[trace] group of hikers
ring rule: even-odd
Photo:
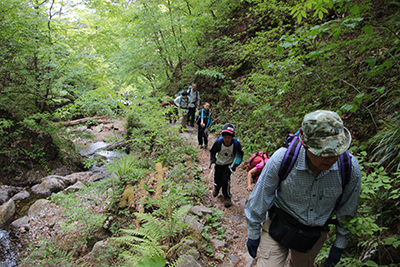
[[[209,128],[211,125],[212,118],[211,113],[211,102],[205,102],[202,109],[200,109],[200,94],[197,88],[197,84],[193,83],[188,89],[189,90],[184,90],[179,93],[172,102],[171,98],[167,100],[168,102],[162,104],[161,107],[173,106],[173,110],[166,111],[166,115],[170,123],[176,123],[178,117],[180,117],[181,123],[179,129],[180,134],[185,130],[187,126],[191,127],[195,127],[195,123],[198,127],[198,133],[197,133],[199,148],[208,148],[208,140]],[[199,111],[197,115],[195,114]]]
[[[284,267],[288,259],[290,267],[312,267],[316,257],[327,238],[330,225],[335,225],[336,236],[328,257],[324,263],[324,267],[336,266],[345,250],[350,231],[344,227],[344,220],[356,216],[359,201],[361,182],[361,171],[357,159],[347,151],[351,143],[351,135],[338,114],[328,110],[317,110],[304,116],[301,127],[296,133],[288,135],[283,146],[270,156],[264,152],[256,152],[247,161],[247,190],[252,192],[244,210],[247,221],[248,233],[247,247],[250,255],[255,259],[258,253],[257,267]],[[221,135],[210,148],[210,165],[214,171],[214,183],[212,195],[217,198],[222,187],[225,208],[232,206],[230,187],[231,176],[243,159],[244,154],[241,143],[235,136],[235,126],[228,122],[222,127]],[[187,121],[189,125],[194,126],[194,110],[200,106],[200,99],[196,83],[189,90],[174,99],[175,104],[182,109],[187,109]],[[198,124],[198,137],[200,149],[208,144],[208,130],[211,124],[211,104],[206,102],[199,115]],[[186,125],[186,121],[182,120],[182,129]]]

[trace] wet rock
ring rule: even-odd
[[[25,191],[22,191],[14,195],[12,198],[14,201],[25,199],[29,197],[30,195],[28,191],[24,190]]]
[[[6,202],[14,195],[18,193],[22,190],[21,188],[12,186],[11,186],[4,185],[0,186],[0,204],[2,204]]]
[[[13,200],[11,199],[7,201],[7,202],[0,206],[0,227],[1,227],[11,220],[13,217],[15,213],[15,204]]]
[[[2,204],[9,200],[8,192],[5,190],[0,189],[0,204]]]

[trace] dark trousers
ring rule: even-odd
[[[222,193],[224,197],[229,198],[231,197],[230,188],[230,182],[231,182],[230,178],[231,172],[229,169],[229,165],[217,165],[216,163],[215,167],[214,180],[214,185],[217,191],[219,192],[219,191],[222,186]]]
[[[189,107],[188,112],[188,118],[187,116],[188,125],[190,125],[194,126],[194,122],[195,118],[196,107]]]
[[[203,139],[204,141],[204,145],[207,145],[208,143],[208,134],[205,133],[204,130],[205,132],[205,127],[198,126],[198,143],[199,145],[203,145]]]

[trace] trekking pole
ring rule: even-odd
[[[215,165],[214,164],[209,174],[209,179],[211,179],[213,175],[213,173],[215,169]],[[210,163],[210,167],[208,168],[211,168],[212,163]]]

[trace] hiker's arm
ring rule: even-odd
[[[203,110],[201,110],[200,113],[201,119],[200,126],[203,127],[204,127],[204,121]]]
[[[256,184],[245,208],[245,214],[247,219],[248,233],[248,238],[253,240],[257,240],[260,236],[260,231],[261,225],[266,219],[266,212],[271,208],[275,201],[275,191],[279,184],[279,178],[278,174],[281,163],[286,150],[281,148],[275,152],[266,164],[263,169]]]
[[[210,160],[211,164],[216,163],[216,153],[218,152],[218,148],[217,141],[215,142],[214,143],[211,149],[210,150]]]
[[[252,175],[257,172],[257,170],[255,166],[254,168],[249,171],[247,175],[247,191],[251,191],[251,185],[252,179]]]
[[[174,102],[176,106],[180,107],[179,101],[180,103],[180,97],[176,97],[178,98],[175,98]]]
[[[349,183],[345,187],[341,201],[338,206],[336,210],[336,215],[339,221],[348,217],[353,217],[357,215],[357,212],[359,201],[361,182],[361,173],[358,161],[353,155],[352,158],[352,166],[350,179]],[[342,249],[346,248],[347,238],[350,233],[350,231],[342,226],[342,223],[338,222],[340,223],[336,226],[336,239],[334,243],[335,247]]]
[[[196,92],[198,92],[197,95],[197,107],[199,110],[200,106],[200,95],[198,91]]]

